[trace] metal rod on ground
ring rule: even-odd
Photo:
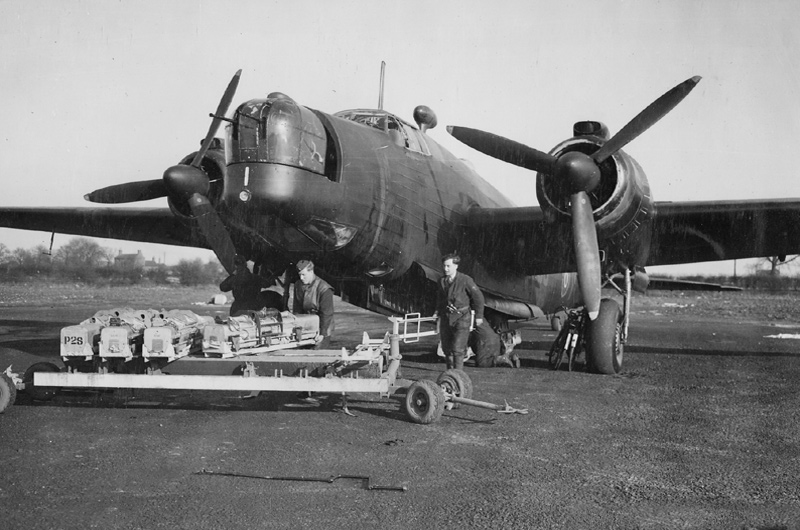
[[[209,475],[256,479],[263,480],[286,481],[311,482],[321,482],[330,484],[339,479],[350,479],[366,481],[366,489],[371,490],[396,491],[407,491],[407,486],[394,486],[370,485],[370,476],[352,475],[333,475],[329,477],[280,476],[262,476],[246,474],[208,471],[204,469],[192,474],[199,475]]]

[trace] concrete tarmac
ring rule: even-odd
[[[267,528],[271,529],[514,528],[800,528],[800,392],[800,341],[769,335],[800,335],[800,324],[692,315],[691,308],[667,314],[634,308],[623,371],[618,377],[549,370],[545,356],[555,335],[544,322],[522,324],[521,368],[465,369],[473,380],[475,399],[529,409],[528,415],[503,415],[469,406],[447,411],[436,424],[410,424],[397,401],[366,395],[350,396],[351,417],[340,412],[338,396],[321,396],[318,405],[300,402],[291,394],[274,394],[246,400],[234,392],[145,390],[63,391],[50,402],[37,402],[22,394],[0,418],[0,527],[11,529],[174,529]],[[11,365],[18,372],[41,360],[58,361],[58,331],[104,308],[94,305],[0,307],[0,371]],[[377,338],[389,329],[388,319],[337,301],[337,346],[354,347],[364,330]],[[434,380],[445,367],[430,357],[436,343],[430,339],[401,347],[403,378]],[[406,487],[406,491],[367,489],[365,479],[340,479],[333,482],[270,480],[255,477],[325,478],[338,475],[369,477],[369,485]],[[199,313],[226,312],[226,307],[192,306]],[[204,470],[228,475],[196,474]]]

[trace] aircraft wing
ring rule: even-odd
[[[743,291],[742,287],[728,285],[716,284],[708,282],[695,281],[666,278],[650,277],[647,286],[647,290],[689,291]]]
[[[649,276],[646,290],[685,291],[742,291],[744,288],[731,285],[717,284],[709,282]],[[624,280],[622,274],[618,273],[612,276],[612,280],[618,285],[622,285]]]
[[[0,227],[79,235],[95,237],[204,248],[209,248],[208,244],[193,222],[180,220],[167,208],[25,208],[0,208]]]
[[[466,228],[463,241],[468,250],[467,254],[477,256],[488,270],[517,272],[529,275],[565,272],[574,272],[576,268],[572,247],[572,235],[569,223],[548,223],[540,207],[507,207],[492,209],[475,208],[469,211],[465,219]]]
[[[776,200],[744,201],[668,202],[655,204],[656,212],[653,224],[653,239],[647,265],[660,265],[800,254],[800,199],[780,199]]]
[[[655,202],[655,214],[652,225],[652,241],[647,266],[800,254],[800,198],[750,201]],[[540,207],[518,207],[494,209],[473,209],[465,218],[466,229],[464,241],[472,254],[492,262],[483,264],[498,271],[505,270],[530,274],[572,272],[576,270],[572,248],[572,237],[569,222],[548,223]]]

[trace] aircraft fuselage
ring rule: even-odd
[[[337,284],[343,295],[361,305],[374,305],[376,293],[393,286],[396,293],[371,309],[402,312],[429,309],[433,292],[428,285],[412,296],[403,296],[420,280],[434,281],[441,273],[441,256],[455,250],[462,254],[461,270],[471,275],[496,307],[506,301],[517,304],[517,313],[525,313],[525,303],[549,312],[581,302],[574,273],[528,275],[502,270],[503,259],[514,259],[515,248],[497,250],[508,255],[498,259],[472,254],[463,220],[471,209],[513,208],[513,203],[481,178],[473,169],[417,129],[385,111],[353,110],[330,115],[300,106],[283,94],[271,94],[268,98],[248,101],[238,107],[227,135],[227,166],[220,209],[239,246],[249,248],[249,258],[258,261],[279,255],[287,264],[307,256],[317,261],[322,274]],[[349,293],[355,285],[371,294],[363,298]]]

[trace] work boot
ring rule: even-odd
[[[501,355],[496,357],[495,362],[495,367],[505,367],[514,368],[514,365],[508,355]]]

